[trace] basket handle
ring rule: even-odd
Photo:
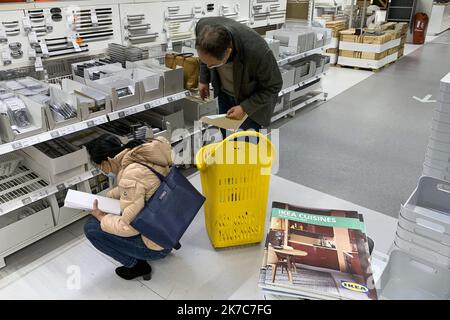
[[[266,142],[270,147],[271,153],[273,153],[273,145],[271,141],[264,135],[258,132],[248,130],[250,131],[242,131],[236,132],[230,135],[219,143],[217,145],[211,152],[212,153],[208,156],[210,157],[214,157],[216,150],[223,146],[227,141],[233,140],[240,137],[251,136],[257,137],[260,139],[258,143],[258,146],[261,142],[261,140],[265,140]],[[205,169],[206,165],[203,161],[202,162],[197,161],[197,166],[199,170]]]
[[[258,143],[259,145],[261,142],[261,140],[265,140],[269,145],[272,151],[273,147],[273,146],[270,140],[264,135],[258,132],[249,130],[250,131],[242,131],[236,132],[232,134],[227,137],[213,150],[211,154],[212,156],[214,155],[216,150],[227,142],[235,139],[241,137],[250,136],[257,137],[260,139]]]
[[[230,135],[217,145],[215,149],[213,150],[212,151],[210,156],[213,157],[215,154],[216,150],[223,146],[226,142],[231,141],[237,138],[242,137],[249,136],[258,137],[259,139],[258,145],[260,144],[262,140],[266,140],[265,141],[269,146],[269,148],[272,155],[273,151],[273,145],[269,139],[264,135],[258,132],[249,130],[250,131],[242,131],[236,132]]]

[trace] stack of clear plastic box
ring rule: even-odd
[[[437,105],[433,115],[431,134],[428,145],[423,168],[423,174],[447,181],[450,181],[450,73],[441,79]]]
[[[394,244],[388,264],[379,281],[380,297],[386,299],[450,299],[450,72],[441,81],[437,107],[434,112],[432,123],[432,128],[424,164],[423,175],[420,179],[417,187],[400,211]]]

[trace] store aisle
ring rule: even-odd
[[[264,241],[260,244],[215,250],[211,245],[204,226],[203,208],[196,217],[181,241],[182,249],[174,252],[164,259],[152,262],[153,274],[151,281],[134,280],[129,282],[119,278],[113,273],[119,263],[97,251],[83,235],[83,219],[64,229],[29,246],[7,258],[7,266],[0,270],[0,299],[165,299],[264,299],[263,294],[257,285],[262,258]],[[274,175],[271,180],[268,211],[272,201],[280,201],[288,203],[300,203],[306,206],[315,207],[345,208],[351,210],[356,210],[364,215],[368,235],[372,237],[376,243],[372,263],[375,281],[379,277],[385,262],[385,255],[393,242],[397,221],[380,213],[305,187]],[[200,188],[200,177],[197,173],[190,178],[195,187]],[[271,214],[267,214],[266,225]]]
[[[448,32],[430,43],[415,50],[391,66],[371,76],[316,108],[308,108],[298,112],[295,118],[285,124],[281,129],[280,142],[280,168],[279,175],[304,185],[392,216],[397,217],[400,204],[404,203],[414,188],[420,175],[430,129],[433,103],[420,103],[411,97],[416,96],[421,98],[428,94],[436,95],[440,80],[450,69],[450,45],[441,42],[450,35]]]

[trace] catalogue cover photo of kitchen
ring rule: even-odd
[[[354,299],[365,300],[378,299],[369,260],[369,249],[362,215],[355,211],[350,211],[306,208],[273,201],[271,218],[267,236],[260,276],[259,285],[266,293],[309,299]]]

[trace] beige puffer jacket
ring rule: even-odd
[[[107,214],[101,221],[101,227],[103,231],[119,236],[126,237],[134,236],[140,234],[130,224],[141,210],[144,206],[145,202],[149,199],[160,185],[160,179],[146,167],[136,162],[145,163],[163,175],[167,175],[169,171],[169,167],[172,163],[171,145],[163,136],[149,142],[131,149],[126,149],[117,155],[114,159],[121,165],[117,177],[117,186],[110,191],[107,196],[112,198],[119,199],[122,212],[120,216],[111,214]],[[145,245],[150,249],[159,251],[164,249],[142,235]]]

